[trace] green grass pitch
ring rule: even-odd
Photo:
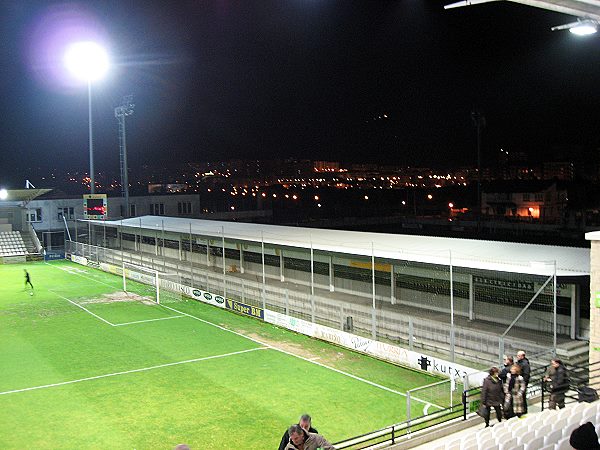
[[[366,433],[403,420],[406,416],[405,390],[435,382],[440,379],[389,364],[249,318],[191,300],[158,305],[124,296],[120,277],[64,261],[0,266],[0,449],[52,449],[170,449],[179,443],[186,443],[194,449],[276,448],[284,430],[306,411],[313,416],[313,425],[332,442]],[[24,268],[28,270],[35,288],[33,296],[24,286]],[[412,417],[421,416],[426,403],[413,401]]]

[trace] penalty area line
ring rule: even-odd
[[[104,322],[111,326],[115,326],[116,325],[112,323],[101,317],[90,311],[86,308],[74,302],[68,298],[52,290],[48,290],[57,296],[62,298],[77,307],[85,311],[91,315]]]
[[[335,368],[319,362],[314,358],[310,359],[290,352],[264,342],[260,340],[226,328],[206,320],[173,308],[163,305],[166,308],[183,315],[220,329],[229,333],[235,334],[239,336],[264,346],[271,349],[308,362],[361,382],[365,383],[379,389],[401,396],[406,397],[405,393],[396,390],[363,378]],[[433,406],[443,409],[445,408],[431,403],[416,397],[410,397],[414,400],[423,403],[425,407]]]
[[[248,349],[230,353],[210,356],[162,364],[148,367],[117,372],[72,380],[50,384],[31,387],[0,392],[0,395],[4,395],[17,393],[48,388],[67,385],[87,381],[122,375],[147,371],[167,367],[191,363],[227,357],[254,351],[267,349],[267,347],[258,347],[256,348]]]
[[[151,319],[135,321],[123,323],[114,324],[113,326],[117,327],[118,326],[122,326],[141,323],[149,322],[179,318],[186,317],[182,315],[174,315],[176,316],[172,316],[160,318]]]

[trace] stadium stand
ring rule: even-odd
[[[592,403],[576,403],[568,404],[563,410],[552,410],[548,409],[519,418],[515,417],[497,424],[489,428],[465,430],[455,437],[450,436],[437,442],[428,443],[427,448],[434,450],[570,450],[569,438],[573,430],[585,423],[590,422],[594,424],[597,433],[600,433],[600,400]]]
[[[4,231],[0,233],[0,256],[20,256],[29,254],[24,241],[19,231]]]

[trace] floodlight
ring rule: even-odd
[[[0,200],[6,200],[8,196],[8,193],[6,189],[0,189]]]
[[[597,23],[593,21],[585,20],[580,22],[580,24],[569,29],[570,32],[579,36],[591,35],[597,32]]]
[[[583,36],[593,34],[597,32],[598,25],[598,21],[593,19],[586,18],[584,19],[579,19],[575,22],[568,23],[563,25],[556,26],[551,28],[552,31],[567,30],[576,35]]]
[[[73,75],[79,79],[90,82],[100,79],[107,73],[109,66],[109,59],[108,54],[104,48],[95,42],[89,41],[73,43],[68,47],[64,57],[64,62],[66,66]]]

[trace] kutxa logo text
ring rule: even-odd
[[[445,361],[439,361],[434,358],[430,359],[426,355],[421,355],[417,362],[421,370],[427,371],[431,371],[443,374],[454,378],[458,377],[462,378],[468,374],[460,368],[452,366],[452,364]]]

